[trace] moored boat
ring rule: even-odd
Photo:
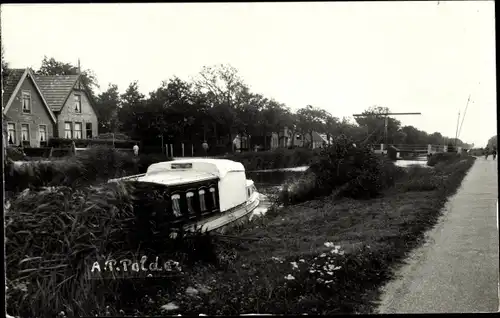
[[[221,231],[230,225],[248,218],[260,203],[260,195],[257,191],[253,181],[246,178],[245,169],[241,163],[225,159],[218,159],[192,158],[156,163],[149,166],[145,174],[135,175],[111,180],[107,182],[128,181],[159,185],[163,192],[163,196],[167,202],[166,216],[172,227],[178,226],[188,231],[200,230],[207,231]]]

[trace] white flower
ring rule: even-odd
[[[334,281],[332,280],[328,280],[324,282],[327,284],[331,283]]]
[[[323,244],[327,247],[332,247],[335,245],[331,242],[326,242]]]
[[[175,303],[171,302],[165,305],[161,306],[161,309],[165,311],[175,310],[179,308]]]
[[[326,255],[327,254],[323,253],[318,257],[325,257]]]
[[[333,272],[329,272],[331,271],[327,272],[327,274],[332,275],[333,275]]]
[[[289,276],[285,276],[285,279],[289,280],[293,280],[296,278],[290,274],[287,275]]]
[[[305,260],[303,259],[299,259],[299,262],[303,262],[304,264]]]
[[[310,273],[314,273],[317,272],[313,269],[309,270]]]
[[[291,262],[292,268],[294,269],[298,269],[298,266],[296,262]]]

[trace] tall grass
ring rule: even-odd
[[[10,312],[23,317],[42,317],[53,316],[62,311],[71,316],[76,315],[89,314],[88,308],[103,308],[107,300],[101,292],[106,286],[92,276],[90,270],[94,261],[113,256],[114,247],[126,245],[127,222],[133,220],[133,215],[130,188],[122,184],[115,184],[102,187],[89,188],[85,191],[76,190],[66,187],[54,187],[35,192],[27,189],[11,202],[6,212],[6,235],[7,277],[11,290],[8,301]],[[114,289],[111,284],[108,289]]]
[[[28,188],[34,188],[46,186],[66,186],[76,188],[87,185],[104,182],[111,178],[124,176],[134,174],[145,173],[149,165],[158,162],[172,160],[164,155],[142,155],[135,157],[129,153],[124,153],[112,148],[102,146],[98,146],[82,152],[75,156],[67,159],[57,159],[49,161],[39,162],[27,162],[20,165],[15,165],[11,160],[7,164],[6,169],[5,182],[7,191],[18,192]]]
[[[138,260],[145,254],[151,259],[158,256],[164,260],[173,259],[185,264],[192,264],[201,261],[218,264],[211,235],[199,232],[190,235],[181,231],[175,239],[169,238],[171,231],[168,221],[161,220],[165,202],[161,194],[143,189],[137,183],[112,183],[99,186],[93,186],[76,189],[68,187],[48,187],[35,191],[26,189],[9,202],[6,211],[6,245],[9,313],[23,317],[52,317],[62,311],[69,316],[104,314],[108,305],[117,310],[128,304],[122,299],[128,293],[139,293],[144,291],[135,289],[161,279],[174,279],[164,277],[148,279],[145,273],[123,279],[111,279],[110,274],[91,272],[93,264],[97,261],[104,267],[104,261],[125,259]],[[145,190],[150,196],[142,195]]]

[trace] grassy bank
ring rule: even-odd
[[[291,180],[295,187],[286,187],[287,196],[281,195],[282,208],[275,206],[263,217],[223,235],[206,235],[187,240],[151,239],[158,233],[169,232],[160,226],[158,215],[164,208],[165,200],[152,189],[141,189],[134,185],[109,184],[96,187],[74,181],[71,187],[33,188],[16,195],[6,210],[6,234],[8,293],[8,313],[25,317],[47,317],[64,311],[62,316],[131,315],[275,313],[299,314],[370,313],[378,290],[391,276],[391,269],[401,263],[407,253],[421,242],[424,232],[434,225],[448,196],[454,193],[474,161],[473,157],[456,156],[436,163],[433,168],[413,167],[407,170],[400,169],[365,149],[352,147],[348,140],[338,140],[335,146],[321,152],[310,170],[301,177],[309,180]],[[181,269],[174,277],[164,275],[145,277],[148,273],[139,271],[124,279],[105,280],[91,275],[90,270],[95,260],[119,259],[125,257],[138,261],[142,256],[178,261]],[[128,160],[117,159],[108,150],[87,155],[92,165],[82,156],[78,161],[95,181],[126,170]],[[320,187],[329,190],[318,193]]]
[[[275,150],[254,152],[250,152],[234,153],[223,157],[226,159],[241,162],[247,171],[287,168],[311,165],[318,157],[319,153],[319,149],[297,148],[291,149],[279,148]]]
[[[420,167],[412,168],[397,180],[395,186],[385,190],[382,196],[364,200],[345,198],[339,199],[334,195],[273,211],[263,219],[230,234],[235,237],[219,243],[217,254],[232,258],[225,266],[201,266],[190,269],[187,277],[174,288],[160,289],[169,296],[156,297],[151,305],[143,309],[146,314],[161,314],[160,305],[173,302],[180,308],[172,313],[198,314],[279,313],[298,314],[371,313],[378,295],[378,289],[391,277],[392,269],[400,265],[410,250],[421,243],[424,232],[434,226],[448,197],[454,193],[474,161],[472,157],[461,157],[450,163],[437,165],[432,169]],[[207,286],[211,293],[200,293],[195,297],[184,294],[187,287]]]

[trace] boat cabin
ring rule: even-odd
[[[254,192],[255,187],[250,180],[246,180],[245,169],[241,163],[223,159],[185,159],[158,163],[150,165],[145,175],[122,178],[131,181],[152,184],[162,189],[165,202],[167,219],[173,224],[178,223],[188,223],[204,219],[216,214],[228,211],[246,204],[248,196]]]

